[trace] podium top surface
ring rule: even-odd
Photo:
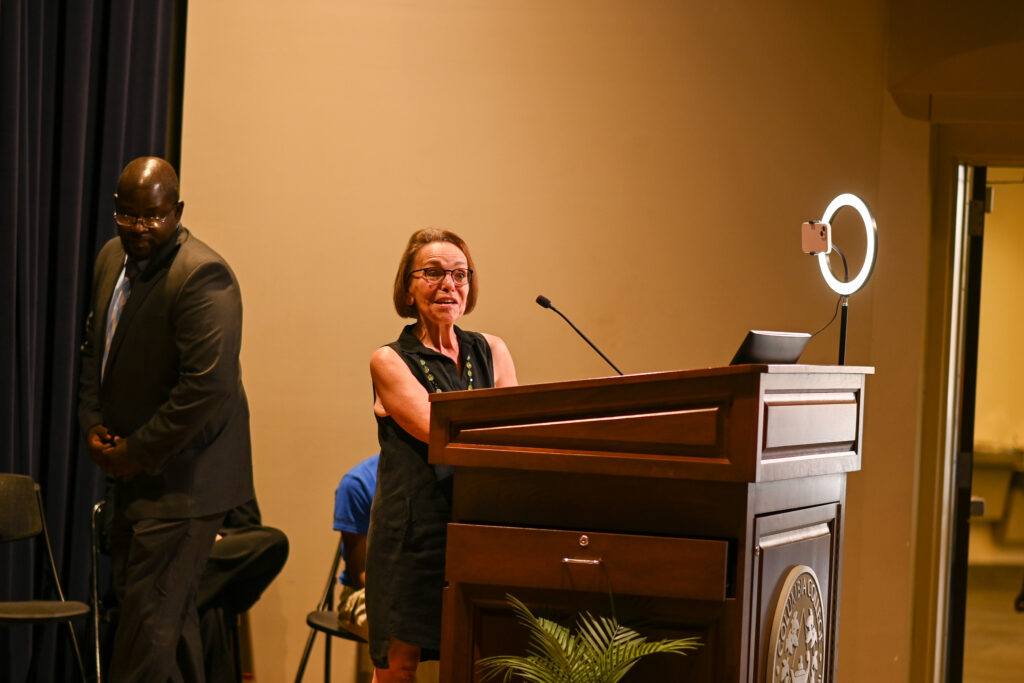
[[[489,395],[512,395],[542,391],[568,390],[586,387],[600,387],[651,382],[761,374],[778,375],[874,375],[874,367],[868,366],[793,364],[740,364],[725,366],[666,371],[658,371],[553,382],[520,385],[512,387],[473,390],[474,392],[485,391]],[[429,399],[432,403],[466,399],[468,390],[429,394]]]

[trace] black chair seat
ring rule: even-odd
[[[89,614],[91,610],[90,606],[85,603],[74,601],[48,601],[37,600],[31,601],[0,602],[0,624],[8,625],[45,623],[79,617]]]
[[[358,629],[351,625],[343,623],[339,623],[339,611],[312,611],[307,616],[307,624],[312,628],[322,632],[327,633],[333,636],[361,642],[366,642],[366,638]]]

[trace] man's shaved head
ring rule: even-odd
[[[176,232],[184,205],[179,199],[179,181],[174,169],[166,160],[156,157],[148,156],[135,159],[126,166],[120,175],[115,196],[115,217],[124,250],[135,258],[140,260],[149,258],[156,249],[168,241]]]
[[[173,167],[163,158],[148,156],[134,159],[123,170],[118,180],[117,193],[120,196],[130,192],[135,189],[142,188],[156,193],[172,204],[178,201],[180,189],[177,175]]]

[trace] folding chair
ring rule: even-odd
[[[45,544],[51,577],[59,600],[0,601],[0,626],[9,626],[63,622],[67,625],[76,659],[83,681],[88,681],[73,624],[74,619],[90,614],[90,606],[82,602],[65,600],[59,579],[49,536],[45,521],[44,508],[40,488],[29,476],[10,474],[0,474],[0,542],[10,542],[32,538],[41,535]],[[33,666],[35,661],[34,647],[31,658]]]
[[[325,633],[325,650],[324,677],[325,683],[331,683],[331,638],[336,637],[359,642],[366,642],[360,635],[346,629],[339,621],[339,613],[334,607],[335,586],[338,582],[338,572],[343,556],[343,542],[339,533],[339,541],[327,579],[324,591],[316,609],[308,614],[306,620],[310,629],[294,683],[300,683],[303,678],[317,632]]]

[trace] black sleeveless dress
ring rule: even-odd
[[[423,661],[439,657],[446,528],[451,512],[451,472],[449,467],[430,465],[427,461],[428,445],[410,435],[390,417],[377,417],[381,453],[368,537],[366,568],[366,600],[370,653],[376,667],[387,668],[388,641],[393,637],[420,647]],[[404,328],[398,340],[389,346],[397,352],[428,392],[487,388],[493,386],[494,378],[491,350],[483,335],[455,328],[460,350],[461,367],[457,368],[450,358],[423,345],[413,332],[414,324]]]

